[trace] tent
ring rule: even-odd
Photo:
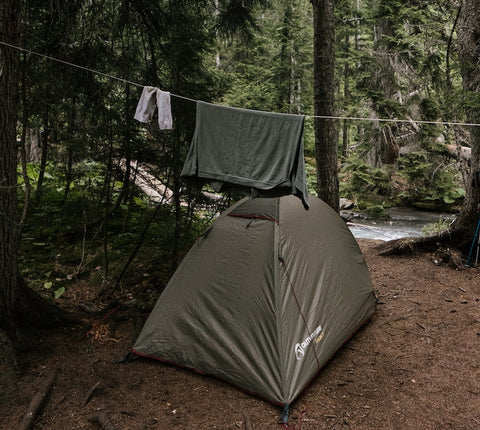
[[[171,363],[219,378],[278,405],[287,406],[295,399],[329,359],[374,312],[375,299],[366,263],[354,237],[338,214],[318,198],[310,195],[310,208],[306,211],[300,199],[294,196],[272,198],[243,199],[225,211],[197,241],[181,263],[158,300],[133,347],[132,353]]]

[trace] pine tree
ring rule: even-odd
[[[0,45],[0,108],[0,277],[1,281],[0,288],[0,331],[6,332],[6,337],[0,334],[0,370],[5,371],[14,364],[7,359],[13,355],[7,351],[12,348],[7,342],[16,342],[16,328],[18,295],[20,282],[19,278],[17,256],[18,252],[17,205],[17,152],[16,129],[18,71],[19,57],[18,52],[8,46]],[[14,45],[18,43],[19,35],[20,3],[16,0],[8,0],[0,3],[0,41]]]
[[[314,110],[315,116],[335,116],[335,81],[334,77],[335,65],[334,4],[333,0],[312,0],[314,16]],[[335,120],[315,118],[315,137],[317,180],[317,192],[319,197],[331,206],[334,210],[339,211],[338,155],[338,140]]]

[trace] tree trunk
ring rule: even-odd
[[[334,74],[334,47],[335,43],[334,30],[334,0],[312,0],[314,20],[314,116],[334,116],[334,93],[335,89]],[[338,155],[338,139],[335,119],[315,118],[315,141],[317,172],[317,192],[319,197],[332,207],[335,211],[339,211]]]
[[[291,36],[290,32],[292,17],[292,6],[288,1],[287,4],[283,5],[283,16],[281,28],[280,45],[280,68],[277,79],[278,96],[277,109],[282,112],[290,112],[290,86],[291,52],[290,46],[291,40]]]
[[[22,131],[20,145],[19,147],[22,170],[22,174],[25,188],[24,207],[19,224],[20,224],[19,228],[22,228],[28,214],[30,202],[31,186],[27,170],[27,158],[26,143],[28,126],[29,124],[27,99],[26,76],[26,57],[24,52],[22,60],[22,66],[21,77],[22,85],[21,95],[23,112],[22,117]]]
[[[132,153],[131,142],[131,132],[132,128],[131,123],[131,118],[134,118],[130,111],[130,99],[131,101],[130,92],[130,84],[126,84],[125,93],[126,93],[125,100],[124,113],[126,120],[124,134],[124,148],[126,168],[124,173],[122,189],[121,191],[122,201],[126,203],[128,202],[130,188],[131,166]]]
[[[66,202],[70,191],[71,185],[73,181],[73,160],[75,141],[76,126],[75,122],[76,116],[76,99],[74,96],[72,99],[71,106],[70,119],[67,130],[68,135],[67,142],[67,164],[65,174],[65,184],[64,197],[63,201]]]
[[[18,244],[17,211],[17,154],[16,127],[18,99],[17,95],[19,71],[19,60],[18,51],[0,44],[0,281],[0,329],[4,330],[10,339],[15,340],[16,336],[14,323],[17,288],[18,282],[17,255]],[[18,35],[20,8],[21,6],[18,0],[5,0],[0,3],[0,40],[14,45],[18,43]]]
[[[372,90],[381,91],[383,100],[388,101],[394,101],[397,87],[397,81],[398,53],[392,51],[390,40],[396,37],[396,16],[391,16],[403,6],[399,3],[391,6],[391,0],[381,0],[378,5],[378,22],[375,28],[374,40],[375,40],[374,50],[378,62],[378,66],[373,73],[372,86]],[[396,126],[379,123],[372,123],[371,146],[369,157],[370,164],[375,167],[380,167],[384,164],[393,164],[398,157],[398,146],[395,138],[396,130]],[[373,102],[372,109],[372,115],[376,117],[389,117],[397,115],[391,109],[388,104],[380,103],[380,106],[374,106],[378,103]],[[394,10],[390,13],[390,7]]]
[[[6,375],[10,376],[15,365],[15,350],[20,341],[19,328],[27,324],[40,327],[54,326],[61,322],[75,322],[62,311],[28,288],[19,274],[18,267],[19,224],[17,218],[17,147],[16,132],[18,97],[19,59],[17,50],[0,44],[0,381],[5,381]],[[18,45],[19,17],[22,3],[17,0],[2,0],[0,4],[0,41],[14,45]]]
[[[41,135],[41,158],[39,174],[35,194],[35,206],[38,206],[43,193],[43,182],[45,174],[47,161],[48,150],[48,146],[50,135],[51,130],[49,128],[49,113],[47,109],[44,120],[44,129]]]
[[[181,135],[177,128],[174,132],[172,155],[173,164],[172,173],[173,178],[172,185],[175,218],[174,225],[173,241],[172,262],[173,267],[177,267],[180,262],[180,244],[182,225],[181,194],[180,196],[181,186],[181,165],[178,160],[180,160],[180,148],[182,144]]]
[[[342,129],[342,151],[341,158],[344,162],[348,157],[349,147],[349,131],[348,122],[345,120],[343,120]],[[344,79],[344,92],[343,96],[346,104],[348,104],[350,100],[350,88],[349,84],[350,74],[350,69],[348,61],[346,63],[345,61],[343,81]],[[350,40],[348,32],[345,37],[345,46],[348,53],[349,50]]]
[[[478,0],[462,0],[457,32],[458,40],[458,51],[467,109],[466,114],[466,122],[480,124],[480,6]],[[467,184],[466,195],[463,207],[452,228],[455,234],[457,245],[464,247],[472,240],[479,214],[480,190],[480,127],[470,127],[471,161],[469,179]]]

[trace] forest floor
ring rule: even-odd
[[[379,257],[375,240],[358,240],[368,264],[378,302],[376,313],[333,358],[292,406],[289,425],[293,429],[442,429],[480,429],[480,271],[475,268],[455,270],[447,266],[435,266],[432,254],[389,257]],[[138,330],[138,312],[130,307],[123,307],[99,324],[97,317],[84,316],[96,328],[88,333],[84,328],[63,328],[37,333],[29,349],[20,355],[21,373],[15,383],[0,388],[0,429],[19,429],[30,402],[53,369],[57,371],[56,381],[36,422],[35,429],[98,429],[103,426],[89,421],[92,417],[103,415],[114,429],[279,429],[281,409],[217,380],[147,359],[139,359],[127,364],[115,363],[131,348]],[[73,287],[59,300],[67,309],[89,300],[88,284],[79,282],[76,291]]]

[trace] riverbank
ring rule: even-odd
[[[377,219],[360,214],[346,211],[342,211],[342,215],[356,239],[369,239],[387,241],[407,237],[418,237],[424,235],[426,229],[431,228],[436,225],[447,225],[455,220],[455,215],[450,213],[434,212],[425,211],[409,208],[390,208],[386,210],[386,217],[381,219]]]

